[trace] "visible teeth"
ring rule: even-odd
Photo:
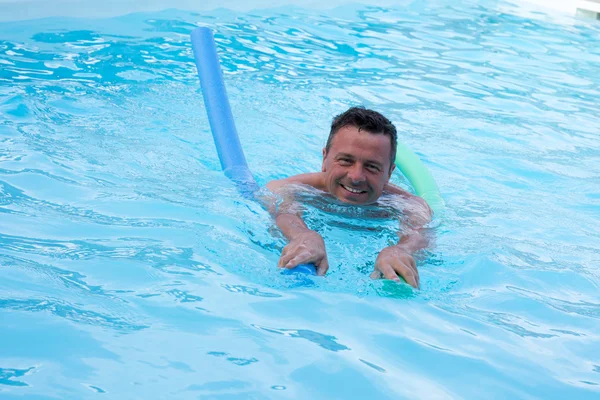
[[[353,193],[359,194],[363,192],[364,191],[353,189],[343,185],[344,188],[349,191]]]

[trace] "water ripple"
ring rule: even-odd
[[[264,327],[256,325],[252,325],[253,327],[267,332],[294,338],[302,338],[314,343],[327,350],[335,352],[346,350],[351,350],[347,346],[337,343],[337,339],[335,336],[327,335],[309,330],[303,330],[281,329]]]
[[[149,326],[140,324],[136,324],[120,317],[102,313],[83,308],[59,299],[47,298],[30,298],[26,299],[0,298],[0,309],[17,311],[38,312],[47,312],[56,316],[76,323],[107,328],[124,333],[133,332],[148,328]]]
[[[33,397],[80,398],[109,393],[124,397],[180,397],[182,391],[203,391],[212,395],[268,397],[282,388],[296,398],[333,398],[330,387],[346,387],[350,397],[485,397],[596,398],[598,389],[597,337],[600,237],[598,233],[600,160],[597,101],[600,95],[598,23],[541,12],[524,12],[511,3],[487,1],[414,2],[400,6],[348,4],[326,11],[294,7],[236,12],[222,8],[198,13],[175,10],[102,18],[0,22],[0,319],[8,321],[0,332],[0,343],[10,343],[9,351],[0,351],[0,386]],[[331,263],[327,278],[280,275],[275,267],[283,242],[265,209],[240,197],[233,184],[223,177],[203,106],[188,33],[198,25],[213,28],[231,104],[248,162],[259,183],[321,168],[320,155],[332,116],[351,105],[361,104],[378,109],[395,121],[401,140],[415,150],[434,174],[448,205],[445,216],[436,222],[430,250],[418,260],[422,290],[367,278],[380,248],[396,237],[397,220],[364,229],[333,216],[308,210],[309,224],[323,233]],[[69,353],[47,335],[66,326],[71,337],[93,336],[80,345],[104,351]],[[484,383],[486,393],[455,378],[459,374]],[[407,181],[395,170],[391,180],[408,188]],[[232,380],[243,366],[244,380]],[[311,329],[282,329],[282,324]]]
[[[0,368],[0,385],[5,385],[9,386],[18,387],[29,386],[27,383],[14,379],[23,377],[27,375],[36,369],[36,367],[29,367],[31,368],[23,369]]]

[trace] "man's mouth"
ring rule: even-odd
[[[366,190],[362,190],[356,189],[346,186],[342,184],[340,184],[340,186],[351,193],[355,194],[359,194],[366,193]]]

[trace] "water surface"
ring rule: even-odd
[[[0,391],[2,399],[23,398],[262,398],[598,398],[600,379],[599,217],[600,177],[597,100],[600,94],[600,27],[593,21],[560,18],[540,13],[527,18],[503,11],[510,4],[426,2],[399,8],[352,5],[325,11],[289,7],[238,12],[220,9],[200,14],[174,10],[102,19],[55,18],[0,23]],[[314,212],[309,221],[325,235],[331,268],[327,277],[306,280],[280,275],[275,267],[283,241],[273,232],[271,219],[265,209],[241,197],[221,172],[203,107],[188,34],[196,26],[214,27],[231,104],[248,162],[260,184],[293,174],[318,170],[331,116],[359,103],[380,110],[397,124],[401,139],[419,154],[436,178],[448,207],[435,229],[435,244],[420,262],[421,290],[367,278],[378,251],[395,232],[387,222],[381,232],[347,228],[342,217]],[[391,180],[407,187],[399,173]]]

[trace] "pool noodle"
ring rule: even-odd
[[[206,110],[221,166],[226,176],[235,183],[241,194],[247,198],[254,198],[254,194],[259,188],[253,176],[248,167],[240,142],[227,96],[214,38],[211,29],[204,27],[200,27],[193,30],[191,34],[192,47],[200,81]],[[316,267],[311,264],[300,264],[292,271],[316,275]]]
[[[445,204],[435,180],[432,175],[416,154],[405,144],[398,142],[395,162],[397,166],[403,174],[409,181],[415,190],[416,194],[426,200],[431,209],[438,215],[443,211]]]
[[[232,180],[244,195],[252,194],[259,189],[249,169],[241,146],[226,92],[215,43],[211,30],[207,28],[198,28],[191,32],[192,47],[203,94],[205,107],[221,166],[226,176]]]

